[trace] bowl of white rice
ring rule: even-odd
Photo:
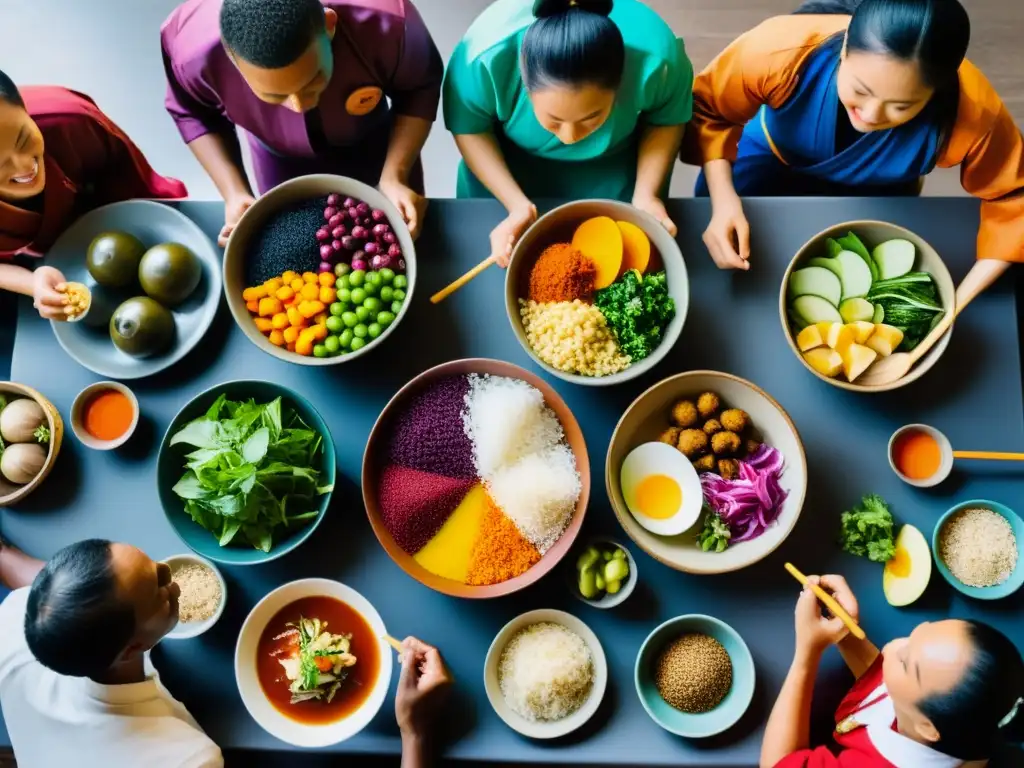
[[[589,721],[599,707],[605,692],[608,674],[606,659],[598,637],[579,619],[562,611],[543,609],[524,613],[506,624],[496,636],[487,653],[484,672],[485,689],[490,703],[497,715],[512,729],[529,738],[552,739],[571,733]]]
[[[958,504],[945,513],[938,521],[932,534],[932,550],[937,569],[952,586],[963,594],[976,599],[991,600],[1007,597],[1024,585],[1024,553],[1024,520],[1006,505],[989,500],[970,500]]]
[[[214,626],[223,613],[227,595],[226,583],[219,569],[210,561],[191,553],[174,555],[163,561],[170,567],[172,580],[178,584],[180,592],[178,600],[179,622],[171,632],[166,635],[166,639],[190,639],[205,633]]]

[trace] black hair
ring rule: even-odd
[[[14,105],[19,107],[24,108],[24,101],[16,85],[6,73],[0,71],[0,100]]]
[[[309,47],[316,35],[325,30],[324,6],[317,0],[224,0],[220,14],[221,37],[228,50],[246,62],[267,69],[279,69],[293,64]]]
[[[111,541],[92,539],[67,546],[53,556],[34,580],[29,594],[25,619],[25,633],[28,646],[39,663],[60,674],[78,677],[98,677],[108,670],[129,643],[135,631],[135,614],[133,606],[119,597],[112,562]]]
[[[552,85],[578,86],[588,84],[610,90],[617,90],[621,80],[625,61],[625,45],[620,29],[609,17],[614,0],[534,0],[533,11],[536,19],[527,30],[522,43],[521,64],[526,90],[533,91]]]
[[[1001,725],[1024,694],[1024,660],[1015,646],[1004,634],[984,623],[964,620],[974,653],[970,665],[958,683],[951,691],[932,695],[919,702],[918,708],[932,722],[939,734],[939,741],[935,746],[939,751],[965,761],[991,758],[1002,740],[1020,741],[1024,727],[1024,705],[1017,707],[1016,717]]]

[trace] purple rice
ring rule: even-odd
[[[246,255],[246,286],[258,285],[289,270],[301,273],[308,271],[316,272],[320,262],[319,243],[316,239],[316,232],[323,224],[323,212],[326,206],[326,196],[302,201],[282,209],[266,219],[261,229],[253,238]]]
[[[406,409],[395,420],[388,452],[389,459],[397,465],[454,478],[476,479],[471,441],[465,432],[461,415],[469,389],[468,377],[452,376],[438,381],[414,397]]]

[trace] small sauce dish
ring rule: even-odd
[[[96,450],[111,450],[123,445],[131,436],[137,427],[140,413],[139,404],[133,392],[121,383],[112,381],[101,381],[88,386],[77,395],[71,409],[71,424],[73,432],[83,445]]]
[[[633,592],[638,582],[638,577],[636,561],[628,548],[612,539],[600,537],[589,540],[584,546],[574,548],[567,558],[568,564],[566,571],[569,589],[576,598],[586,604],[599,609],[608,609],[613,608],[625,602]],[[577,560],[591,547],[609,550],[613,549],[620,550],[624,553],[628,569],[628,574],[622,581],[618,592],[613,594],[603,591],[598,598],[587,598],[580,592],[579,577],[579,571],[577,567]]]
[[[936,486],[948,478],[953,466],[953,451],[949,440],[942,432],[930,426],[922,424],[909,424],[895,431],[888,442],[888,458],[890,466],[896,475],[907,484],[920,488],[928,488]]]
[[[195,566],[208,569],[218,582],[220,589],[220,597],[219,602],[212,615],[206,618],[186,622],[180,621],[171,632],[166,635],[166,639],[188,639],[201,635],[214,626],[223,613],[227,598],[227,585],[219,569],[211,562],[194,554],[188,553],[171,556],[163,561],[171,568],[172,578],[176,580],[177,575],[180,570],[188,566]],[[179,612],[181,604],[182,597],[179,597]]]

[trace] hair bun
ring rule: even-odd
[[[566,13],[576,7],[581,10],[603,16],[609,16],[614,4],[613,0],[534,0],[533,7],[533,15],[538,19],[551,17]]]

